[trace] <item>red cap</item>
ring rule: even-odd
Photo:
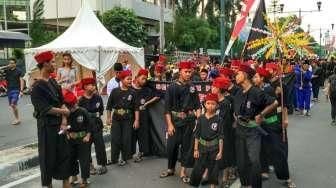
[[[246,64],[240,64],[239,69],[239,71],[241,71],[246,73],[250,75],[254,75],[255,73],[255,72],[251,67],[250,65]]]
[[[166,56],[165,56],[161,54],[160,56],[159,54],[159,62],[164,63],[165,63],[167,59]]]
[[[223,67],[219,69],[220,74],[221,74],[227,77],[232,77],[234,75],[234,71],[226,67]]]
[[[132,74],[131,70],[124,70],[120,72],[119,77],[121,80],[129,76],[132,76]]]
[[[213,101],[218,102],[219,98],[218,100],[218,95],[217,94],[209,93],[205,96],[205,101]]]
[[[273,71],[277,71],[279,67],[278,66],[276,63],[267,63],[266,65],[266,69],[272,69]]]
[[[47,51],[39,53],[34,56],[35,59],[38,64],[42,64],[46,62],[50,62],[54,57],[54,55],[52,51]]]
[[[165,66],[161,63],[157,63],[155,66],[155,71],[161,73],[165,71]]]
[[[193,67],[192,62],[188,61],[183,61],[179,62],[179,66],[178,64],[179,68],[180,69],[192,69]]]
[[[241,64],[240,60],[231,60],[231,68],[239,68],[240,64]]]
[[[259,66],[256,70],[256,71],[261,77],[268,78],[271,76],[269,72],[269,70],[268,72],[265,68],[261,68]]]
[[[138,76],[145,75],[143,76],[148,76],[148,72],[149,73],[147,69],[140,69],[137,75]]]
[[[214,80],[212,84],[213,87],[216,87],[220,89],[226,89],[224,90],[228,89],[231,83],[230,79],[225,77],[218,77],[215,79]]]
[[[74,93],[68,90],[62,90],[64,100],[64,104],[65,103],[68,105],[72,106],[76,104],[77,102],[77,98]]]
[[[96,80],[94,78],[88,77],[90,78],[83,78],[81,81],[82,87],[85,87],[83,86],[91,84],[95,85],[96,84]]]

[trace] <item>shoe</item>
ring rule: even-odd
[[[332,126],[336,126],[336,121],[334,120],[332,120],[331,125]]]
[[[309,111],[308,110],[305,114],[305,116],[310,117],[311,115]]]

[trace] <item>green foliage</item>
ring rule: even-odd
[[[30,37],[32,38],[31,43],[32,43],[32,47],[35,47],[40,46],[49,42],[55,39],[58,35],[53,31],[48,31],[43,23],[42,18],[44,10],[44,1],[42,0],[35,0],[33,4],[33,13],[32,22],[30,26]]]
[[[119,39],[125,42],[130,45],[138,47],[143,47],[145,43],[147,35],[147,34],[144,28],[143,22],[136,16],[134,12],[128,9],[120,8],[121,7],[116,7],[104,13],[102,16],[103,23],[108,30],[112,33]]]
[[[20,59],[24,59],[24,54],[22,49],[14,49],[13,51],[13,55],[15,58],[15,59],[19,60]]]
[[[192,51],[199,48],[207,48],[215,46],[212,42],[218,39],[218,32],[210,27],[209,23],[205,20],[200,18],[192,17],[177,17],[176,19],[175,30],[173,31],[171,25],[166,26],[165,30],[166,36],[167,44],[173,44],[179,49],[185,51]],[[170,49],[173,47],[169,47]]]

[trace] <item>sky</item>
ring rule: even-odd
[[[306,31],[308,30],[308,24],[310,24],[310,33],[314,37],[316,41],[319,41],[319,32],[322,27],[322,37],[323,35],[322,43],[324,40],[324,36],[328,29],[330,31],[330,35],[336,35],[336,0],[278,0],[279,4],[284,4],[284,12],[288,11],[299,11],[300,7],[302,11],[318,10],[317,6],[317,2],[320,1],[322,2],[321,8],[321,12],[306,13],[302,12],[302,23],[301,27]],[[270,7],[272,0],[265,0],[266,6],[268,8]],[[331,32],[331,24],[333,23],[335,24],[333,32]],[[297,12],[296,14],[298,17],[299,13]],[[281,14],[285,16],[287,14]]]

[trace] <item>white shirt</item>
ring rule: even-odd
[[[117,82],[116,77],[114,77],[108,82],[107,87],[107,92],[108,96],[110,95],[111,91],[115,88],[121,87],[120,86],[121,83],[119,82]]]

